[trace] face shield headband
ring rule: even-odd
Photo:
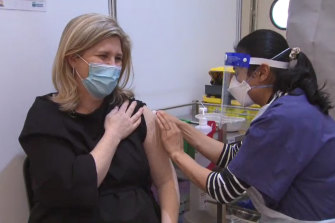
[[[276,56],[274,58],[270,59],[262,58],[252,57],[251,58],[249,54],[239,53],[228,52],[226,55],[225,65],[227,66],[240,67],[245,68],[249,68],[250,65],[257,65],[266,64],[271,67],[276,68],[286,69],[289,67],[289,63],[280,61],[273,60]]]

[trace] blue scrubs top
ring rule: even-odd
[[[291,217],[302,220],[319,220],[335,218],[335,123],[332,118],[324,114],[315,106],[309,103],[302,89],[296,89],[293,95],[285,95],[275,100],[261,116],[252,123],[246,134],[241,148],[237,155],[230,163],[228,167],[237,178],[254,187],[261,192],[268,207]]]

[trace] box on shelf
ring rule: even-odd
[[[208,96],[204,95],[203,98],[203,102],[212,104],[216,104],[214,105],[210,105],[206,106],[207,108],[208,113],[215,113],[213,112],[220,113],[221,111],[221,98],[219,98],[212,96]]]
[[[224,108],[224,111],[225,115],[233,117],[239,117],[246,118],[247,122],[250,123],[256,115],[261,106],[254,104],[250,106],[245,108],[241,106],[241,104],[236,100],[231,100],[231,104],[230,102],[231,107],[227,106],[229,107]],[[209,97],[205,95],[203,97],[203,102],[212,104],[214,105],[210,105],[206,106],[208,110],[208,113],[220,113],[221,111],[221,98],[213,97]]]
[[[250,106],[245,108],[242,107],[238,108],[228,108],[232,110],[229,111],[231,114],[232,115],[237,115],[237,117],[245,117],[249,123],[250,123],[257,114],[259,109],[260,109],[260,106],[256,104],[254,104]],[[241,104],[236,100],[231,100],[231,105],[236,106],[241,106]],[[228,114],[228,110],[227,112]]]

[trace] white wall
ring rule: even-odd
[[[135,79],[133,85],[138,98],[146,102],[151,108],[157,108],[189,102],[194,99],[200,99],[204,92],[204,85],[209,83],[208,70],[212,67],[222,65],[224,60],[224,52],[232,49],[235,38],[235,20],[236,4],[234,0],[171,0],[167,1],[149,0],[118,0],[118,18],[121,25],[130,36],[133,42],[133,59],[135,74]],[[47,12],[12,11],[0,10],[0,100],[1,106],[0,115],[1,119],[0,132],[1,151],[0,166],[0,223],[18,223],[27,222],[28,208],[23,182],[22,165],[24,154],[17,139],[21,130],[28,110],[37,95],[42,95],[53,91],[51,80],[51,69],[53,60],[62,30],[68,21],[75,16],[88,12],[108,13],[107,0],[97,0],[93,1],[85,0],[60,0],[56,1],[47,1]]]
[[[198,0],[170,0],[166,1],[150,0],[141,0],[139,4],[133,0],[123,0],[117,2],[117,15],[119,23],[130,36],[133,43],[133,60],[135,77],[134,88],[137,97],[147,103],[149,107],[156,109],[173,105],[188,103],[195,99],[201,99],[204,92],[204,85],[209,84],[210,78],[208,72],[210,68],[224,65],[224,52],[232,50],[235,39],[236,25],[236,0],[212,0],[208,1]]]

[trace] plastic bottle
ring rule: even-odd
[[[191,211],[193,211],[192,209],[198,210],[202,211],[199,213],[203,214],[206,213],[206,217],[208,212],[211,213],[209,214],[214,213],[212,209],[213,209],[212,205],[208,205],[207,201],[212,200],[211,197],[204,192],[200,189],[194,186],[194,184],[191,184],[190,191],[190,197]],[[205,107],[198,108],[201,115],[197,116],[199,117],[199,125],[195,126],[195,128],[204,134],[207,135],[212,131],[212,127],[209,126],[207,122],[208,121],[205,114],[207,112],[207,108]],[[199,152],[195,152],[195,161],[202,166],[208,169],[211,164],[211,161],[209,160]],[[216,205],[214,205],[215,212],[216,214]]]
[[[206,116],[205,118],[205,113],[207,110],[207,108],[205,107],[200,107],[202,108],[199,108],[201,114],[202,112],[202,115],[200,119],[199,120],[199,125],[195,126],[196,130],[197,129],[206,135],[212,131],[212,129],[209,125],[208,127],[207,120]]]
[[[212,131],[212,128],[211,127],[207,125],[207,118],[203,117],[199,119],[199,125],[195,126],[196,130],[197,129],[206,135]]]

